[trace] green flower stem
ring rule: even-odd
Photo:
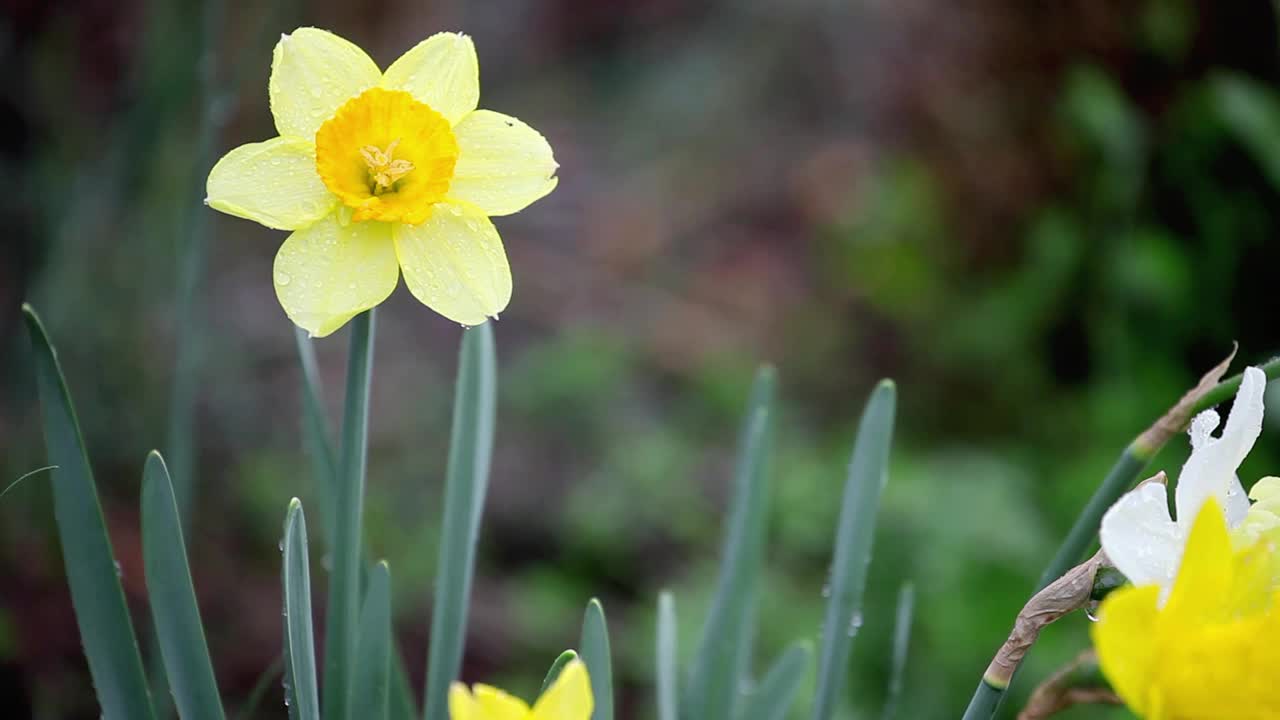
[[[352,670],[351,660],[355,657],[358,614],[360,606],[360,585],[363,568],[361,545],[369,410],[368,405],[374,338],[374,310],[368,310],[356,316],[351,323],[351,338],[336,500],[332,554],[333,570],[329,584],[324,682],[324,719],[329,720],[344,720],[349,713]]]
[[[1216,383],[1202,392],[1185,397],[1158,422],[1131,442],[1124,450],[1075,521],[1070,531],[1037,583],[1037,592],[1075,565],[1094,541],[1102,516],[1118,499],[1134,485],[1149,462],[1163,447],[1174,433],[1183,431],[1191,417],[1232,397],[1238,389],[1243,377],[1242,373]],[[964,720],[983,720],[993,717],[1001,704],[1007,685],[998,679],[984,677],[975,692],[964,715]],[[1270,382],[1280,376],[1280,357],[1275,357],[1259,366]],[[1174,428],[1161,425],[1172,418],[1177,420]]]

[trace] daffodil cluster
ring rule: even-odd
[[[1280,666],[1280,478],[1268,477],[1257,482],[1247,499],[1235,472],[1261,433],[1266,375],[1257,368],[1246,369],[1230,416],[1220,437],[1210,435],[1220,423],[1217,413],[1209,410],[1193,419],[1190,430],[1192,452],[1181,473],[1175,495],[1177,518],[1170,518],[1164,486],[1150,483],[1127,494],[1105,515],[1100,533],[1104,551],[1134,585],[1112,593],[1103,603],[1092,634],[1101,666],[1118,695],[1139,715],[1149,720],[1280,719],[1280,691],[1274,682],[1274,669]]]
[[[511,297],[512,279],[502,243],[489,217],[512,214],[552,191],[557,183],[552,149],[540,133],[513,117],[479,108],[478,62],[472,40],[462,34],[439,33],[416,45],[383,71],[359,47],[327,31],[304,27],[282,37],[275,47],[268,90],[278,138],[233,148],[209,173],[206,202],[215,209],[277,229],[292,231],[276,255],[273,277],[277,296],[289,318],[315,336],[329,335],[355,315],[384,301],[396,287],[401,272],[412,295],[444,316],[467,326],[481,323],[503,311]]]

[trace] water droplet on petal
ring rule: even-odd
[[[290,284],[292,279],[291,276],[283,272],[275,272],[275,281],[278,286],[286,286]]]

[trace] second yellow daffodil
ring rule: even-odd
[[[525,702],[495,687],[478,684],[469,689],[461,683],[455,683],[450,690],[449,701],[450,720],[589,720],[594,707],[593,696],[585,664],[580,660],[573,660],[565,665],[556,679],[530,708]]]
[[[292,321],[316,337],[331,334],[355,315],[384,301],[397,285],[401,272],[413,296],[445,317],[465,325],[478,325],[505,309],[511,297],[512,279],[502,242],[489,217],[512,214],[552,191],[558,182],[552,149],[542,135],[514,117],[479,108],[478,64],[473,42],[463,34],[439,33],[418,44],[383,71],[357,46],[329,32],[303,27],[283,37],[275,47],[269,84],[270,105],[279,137],[234,148],[209,173],[206,202],[215,209],[277,229],[292,231],[276,255],[273,276],[278,299]]]

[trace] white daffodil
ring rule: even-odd
[[[1176,519],[1170,517],[1166,487],[1158,483],[1147,483],[1124,495],[1108,511],[1101,521],[1100,538],[1103,549],[1118,569],[1135,585],[1159,585],[1166,595],[1174,581],[1192,525],[1205,502],[1212,497],[1222,510],[1229,528],[1239,527],[1250,513],[1250,503],[1235,472],[1260,435],[1263,416],[1263,397],[1267,380],[1265,372],[1255,367],[1245,369],[1231,413],[1219,438],[1210,435],[1220,425],[1220,416],[1213,410],[1203,411],[1192,420],[1189,430],[1192,451],[1179,476],[1175,493]]]

